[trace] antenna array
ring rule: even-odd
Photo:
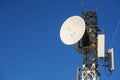
[[[97,80],[99,76],[101,76],[100,72],[99,71],[99,67],[100,65],[106,67],[108,67],[109,72],[112,73],[114,70],[114,52],[113,48],[109,49],[106,53],[105,50],[105,35],[103,29],[101,31],[98,27],[97,16],[96,10],[94,9],[90,11],[84,11],[84,0],[82,0],[82,17],[78,16],[73,16],[68,18],[63,24],[60,30],[60,37],[63,43],[67,45],[73,45],[78,52],[82,54],[83,57],[82,68],[81,70],[79,66],[77,69],[77,73],[76,80]],[[103,60],[106,64],[102,63],[99,63],[99,60]],[[82,75],[80,75],[80,72],[82,72]]]

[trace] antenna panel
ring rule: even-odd
[[[109,60],[108,59],[109,63],[109,70],[110,72],[114,71],[114,52],[113,48],[112,48],[108,50]]]
[[[63,23],[61,28],[60,31],[60,37],[62,42],[67,45],[72,45],[76,43],[81,39],[84,34],[85,30],[85,23],[83,19],[79,16],[74,16],[70,17]]]
[[[98,37],[98,48],[97,46],[98,56],[96,56],[101,58],[105,56],[104,55],[105,49],[104,51],[105,47],[105,35],[103,34],[99,34]]]

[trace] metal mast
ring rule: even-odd
[[[84,11],[82,12],[83,18],[85,21],[86,26],[86,30],[84,35],[82,41],[79,41],[78,44],[77,42],[78,48],[81,52],[83,56],[83,61],[82,72],[82,76],[81,78],[83,80],[97,80],[97,77],[101,75],[99,74],[98,69],[98,60],[96,59],[97,57],[97,42],[98,30],[97,17],[96,10],[91,10],[93,11],[85,12]],[[77,78],[77,80],[79,80],[80,78]]]
[[[99,69],[98,70],[99,66],[109,67],[108,68],[109,72],[112,73],[114,70],[114,52],[113,48],[109,49],[106,53],[105,50],[105,35],[103,29],[101,30],[99,30],[98,25],[96,9],[94,9],[89,11],[85,11],[84,8],[84,0],[82,0],[82,17],[78,16],[72,16],[67,19],[66,20],[62,25],[61,29],[60,30],[60,37],[62,42],[67,45],[73,45],[77,51],[81,54],[83,58],[82,63],[82,68],[81,70],[79,66],[77,69],[77,73],[76,80],[97,80],[99,77],[100,76]],[[99,60],[102,60],[103,62],[104,63],[100,63]],[[82,72],[82,75],[79,73]]]
[[[103,30],[99,30],[98,27],[97,16],[96,9],[94,9],[90,11],[84,11],[84,0],[82,0],[82,16],[84,20],[86,25],[86,29],[83,37],[82,40],[79,41],[75,46],[75,47],[77,50],[78,51],[82,54],[83,57],[83,61],[82,68],[81,70],[78,66],[77,71],[77,75],[76,80],[97,80],[99,78],[100,74],[98,70],[98,66],[99,66],[98,60],[101,59],[105,61],[105,59],[107,58],[106,62],[107,61],[110,61],[108,60],[112,61],[110,60],[110,56],[104,56],[104,45],[99,45],[101,44],[100,40],[98,40],[99,35],[98,33],[101,33],[102,36],[100,37],[103,38],[103,42],[102,43],[104,44],[104,34]],[[113,62],[110,63],[108,62],[109,63],[107,64],[102,64],[103,66],[108,67],[108,65],[109,64],[111,64],[113,65],[109,66],[109,68],[114,66]],[[80,75],[80,71],[82,72],[82,76],[78,76]],[[113,53],[113,52],[114,51],[110,52]],[[102,50],[101,52],[99,51]],[[111,72],[114,70],[110,71]],[[100,48],[101,47],[103,48]]]

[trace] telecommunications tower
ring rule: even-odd
[[[110,74],[111,73],[114,71],[114,53],[113,48],[107,50],[109,51],[105,52],[105,37],[104,30],[98,28],[97,16],[96,9],[94,9],[90,11],[84,11],[83,7],[84,1],[85,0],[82,0],[82,17],[78,16],[72,16],[65,20],[65,21],[62,25],[61,29],[60,30],[60,37],[62,42],[67,45],[73,45],[77,51],[81,54],[83,58],[82,61],[82,68],[78,67],[77,69],[76,80],[98,80],[99,76],[101,76],[100,71],[99,73],[99,68],[100,66],[107,67]],[[99,62],[99,60],[102,60],[102,62]],[[82,72],[81,76],[80,73],[80,72]]]

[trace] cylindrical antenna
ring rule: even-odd
[[[77,69],[76,80],[80,80],[80,76],[79,75],[80,71],[80,67],[77,67]]]
[[[84,9],[84,0],[82,0],[82,15],[83,17]]]

